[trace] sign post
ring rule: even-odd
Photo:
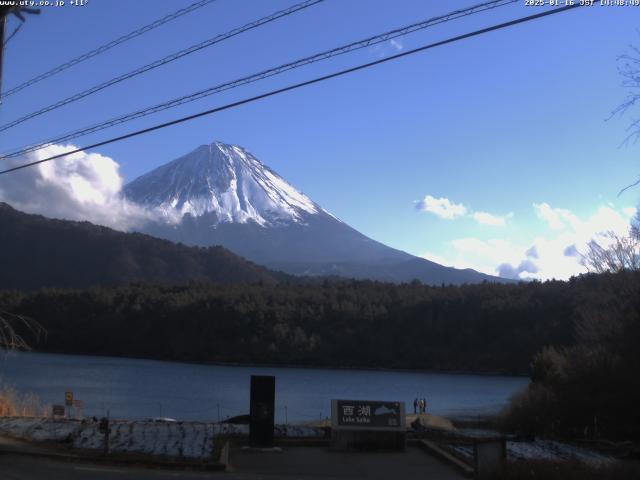
[[[390,401],[346,400],[332,400],[332,409],[331,449],[336,450],[363,449],[382,449],[403,450],[405,446],[406,429],[405,422],[405,407],[404,402]]]
[[[65,406],[67,407],[68,413],[67,417],[70,418],[71,416],[71,407],[73,404],[73,392],[69,391],[65,391]]]

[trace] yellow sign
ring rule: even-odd
[[[67,392],[65,392],[65,403],[67,406],[71,406],[73,403],[73,393],[69,391]]]

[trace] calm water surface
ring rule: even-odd
[[[0,378],[23,392],[34,392],[46,404],[64,404],[64,391],[73,390],[74,398],[84,400],[84,415],[102,416],[107,410],[114,418],[142,418],[164,416],[184,420],[216,420],[247,413],[249,408],[249,384],[251,375],[276,375],[276,417],[280,421],[305,421],[330,416],[330,399],[372,399],[405,401],[409,412],[415,396],[426,397],[430,413],[449,415],[469,415],[495,412],[505,404],[513,393],[524,388],[529,380],[521,377],[490,376],[360,370],[308,369],[264,367],[215,366],[123,358],[14,352],[0,355]]]

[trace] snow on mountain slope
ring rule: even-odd
[[[193,218],[213,213],[217,223],[246,223],[252,221],[264,227],[290,223],[304,223],[304,217],[326,212],[308,197],[296,189],[243,148],[218,142],[207,145],[203,145],[191,152],[136,179],[125,187],[125,194],[131,200],[142,205],[156,207],[169,216],[190,214]]]
[[[367,278],[388,281],[410,281],[415,278],[431,284],[452,283],[469,283],[498,279],[469,270],[458,270],[436,264],[395,249],[369,238],[334,217],[241,147],[216,142],[199,147],[190,153],[137,178],[123,189],[128,200],[164,213],[169,221],[158,220],[140,225],[140,232],[188,245],[204,246],[221,245],[235,253],[258,264],[296,275],[336,275],[354,278]]]

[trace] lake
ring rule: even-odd
[[[313,420],[330,416],[330,399],[361,399],[405,401],[408,412],[413,410],[413,400],[416,396],[427,399],[429,413],[460,416],[492,413],[504,406],[511,395],[527,386],[528,379],[520,377],[397,371],[315,369],[274,367],[206,365],[123,358],[18,352],[0,354],[0,378],[24,393],[31,392],[39,396],[45,405],[64,404],[64,391],[72,391],[75,399],[83,400],[85,416],[103,416],[108,410],[112,418],[172,417],[181,420],[206,420],[211,421],[248,413],[250,375],[274,375],[276,379],[276,416],[278,422],[296,422]]]

